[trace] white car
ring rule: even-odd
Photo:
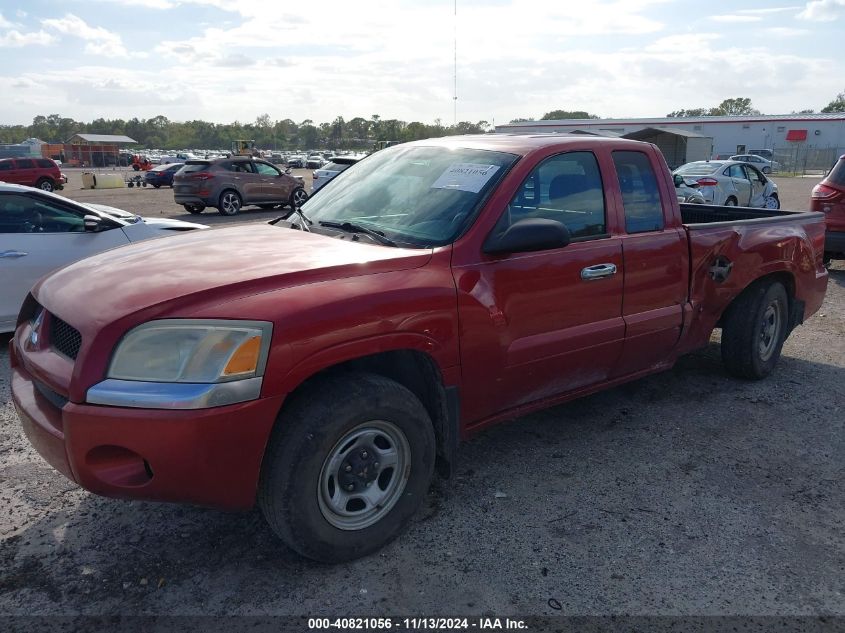
[[[172,163],[181,162],[183,163],[189,160],[196,160],[200,158],[193,153],[181,152],[174,155],[168,155],[162,156],[158,162],[163,165]]]
[[[731,155],[730,160],[744,162],[749,164],[758,169],[765,174],[770,174],[773,169],[779,169],[779,164],[775,161],[773,161],[758,155],[750,154]]]
[[[686,186],[694,188],[701,192],[707,204],[716,205],[752,207],[771,209],[780,209],[777,185],[752,166],[740,161],[697,161],[683,165],[672,172],[673,176],[678,175],[682,176]]]
[[[329,163],[312,173],[312,185],[311,196],[333,178],[353,164],[357,163],[362,158],[351,156],[338,156],[332,158]]]
[[[91,255],[132,242],[174,234],[178,232],[209,228],[204,225],[171,219],[144,218],[113,207],[75,202],[61,196],[30,187],[2,183],[0,187],[0,333],[12,331],[21,305],[30,289],[40,277],[62,266]]]

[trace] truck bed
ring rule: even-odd
[[[733,224],[739,221],[762,220],[771,220],[780,219],[787,221],[808,212],[781,210],[776,210],[742,207],[709,205],[688,203],[680,203],[681,217],[683,224],[692,226],[705,224],[710,225],[717,223]]]
[[[682,345],[688,351],[707,343],[711,331],[730,302],[757,278],[770,274],[779,274],[781,280],[794,295],[790,318],[793,325],[800,324],[804,318],[817,310],[824,295],[827,280],[822,261],[824,238],[824,215],[819,213],[694,204],[680,204],[681,219],[688,237],[689,251],[691,326],[693,330]]]

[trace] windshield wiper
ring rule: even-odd
[[[301,224],[302,230],[310,232],[309,225],[313,225],[313,221],[307,217],[301,209],[301,208],[294,206],[292,212],[269,221],[268,223],[274,225],[283,220],[288,221],[291,216],[295,214],[299,216],[303,222]]]
[[[318,225],[330,228],[337,228],[350,233],[364,233],[380,243],[388,246],[397,247],[397,243],[386,237],[384,233],[380,231],[368,228],[364,226],[346,221],[342,222],[334,221],[320,221]]]

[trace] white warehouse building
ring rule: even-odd
[[[595,133],[600,135],[625,136],[649,128],[691,137],[709,137],[712,141],[711,156],[751,153],[755,150],[770,150],[783,169],[793,171],[829,168],[838,156],[845,154],[845,112],[840,113],[777,115],[719,116],[681,118],[577,119],[519,122],[496,126],[496,133]]]

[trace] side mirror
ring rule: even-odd
[[[87,232],[99,232],[103,228],[102,222],[100,217],[95,215],[85,215],[83,219],[84,225],[84,230]]]
[[[571,241],[571,235],[567,227],[558,221],[538,218],[531,218],[517,221],[501,234],[489,236],[484,245],[483,251],[488,254],[501,254],[538,251],[562,248],[568,245]]]

